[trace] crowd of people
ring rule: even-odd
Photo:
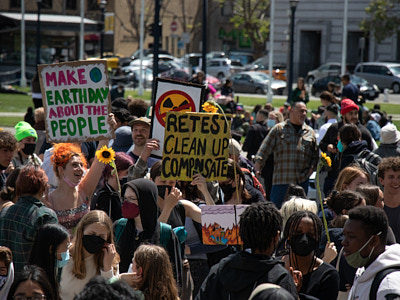
[[[0,130],[0,299],[64,299],[167,299],[395,299],[400,296],[400,177],[400,133],[378,106],[369,112],[347,94],[340,100],[329,91],[322,92],[320,109],[307,118],[308,95],[303,80],[299,79],[293,101],[276,110],[271,104],[257,106],[249,113],[239,104],[223,106],[233,116],[226,180],[209,181],[198,171],[192,181],[166,180],[161,177],[162,160],[152,156],[152,151],[160,148],[160,140],[150,137],[151,122],[148,105],[143,100],[118,98],[112,101],[113,108],[107,122],[115,131],[115,139],[96,142],[47,144],[44,138],[43,109],[37,108],[32,117],[15,125],[15,134]],[[207,245],[202,242],[201,212],[203,205],[228,205],[247,204],[244,212],[240,215],[239,230],[242,245]],[[317,170],[322,150],[333,163],[320,170],[322,201],[308,198],[311,174]],[[95,153],[104,146],[112,147],[115,152],[115,170]],[[231,82],[227,82],[224,91],[228,97],[233,96]],[[379,138],[372,132],[379,130]]]

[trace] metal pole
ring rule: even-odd
[[[101,8],[101,33],[100,50],[100,54],[101,58],[104,58],[104,31],[105,13],[105,5],[102,5]]]
[[[270,27],[269,46],[270,44],[269,51],[269,73],[270,79],[268,83],[268,92],[267,101],[268,103],[272,103],[273,97],[272,89],[273,71],[273,62],[274,42],[274,26],[275,4],[275,0],[271,0],[271,5],[270,10],[271,8],[270,19]]]
[[[207,73],[207,62],[206,58],[207,48],[207,16],[208,4],[208,0],[203,0],[203,17],[202,36],[202,70],[204,73],[206,79]]]
[[[37,8],[38,6],[37,15],[37,24],[36,41],[36,65],[39,65],[40,63],[40,18],[41,4],[41,0],[37,0]]]
[[[293,66],[294,46],[294,24],[296,7],[292,5],[291,10],[291,24],[290,43],[290,49],[289,68],[289,74],[288,91],[288,95],[287,102],[291,103],[292,90],[293,80]]]
[[[80,41],[79,43],[80,47],[79,56],[79,60],[83,60],[84,58],[84,12],[84,4],[85,0],[81,0],[80,3],[80,14],[81,18],[80,29]]]
[[[21,34],[20,32],[21,38],[21,72],[20,85],[21,87],[25,87],[27,86],[26,77],[26,70],[25,51],[26,53],[25,46],[25,18],[24,20],[25,14],[25,0],[21,0]]]
[[[142,65],[143,59],[143,53],[144,33],[144,0],[141,0],[141,8],[140,27],[140,39],[139,54],[140,63],[139,78],[139,82],[138,95],[142,96],[143,94],[143,69],[142,71],[143,63]]]
[[[159,52],[160,32],[160,15],[159,17],[160,9],[160,0],[156,0],[155,3],[154,27],[154,34],[153,55],[153,82],[152,97],[153,95],[156,77],[158,76],[158,58]]]
[[[342,51],[341,70],[341,75],[345,74],[346,70],[347,50],[347,35],[348,15],[348,0],[344,0],[344,19],[343,30]]]

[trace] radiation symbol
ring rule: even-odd
[[[155,109],[155,114],[158,121],[165,128],[166,113],[170,111],[191,112],[196,112],[195,104],[193,100],[187,93],[177,90],[173,90],[167,92],[160,96],[156,104]]]

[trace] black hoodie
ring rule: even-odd
[[[133,259],[134,253],[139,246],[144,243],[160,245],[160,224],[158,220],[158,208],[156,203],[158,194],[157,186],[150,180],[141,178],[130,181],[125,184],[122,189],[122,197],[123,197],[127,188],[128,187],[132,188],[138,198],[138,202],[143,231],[137,232],[134,219],[128,219],[126,226],[123,231],[120,238],[117,243],[117,250],[121,259],[119,266],[120,272],[122,273],[127,271]],[[170,258],[177,283],[181,284],[182,268],[182,260],[180,252],[180,245],[178,239],[171,228],[171,238],[167,245],[166,249]]]
[[[252,291],[261,283],[271,283],[276,284],[289,291],[297,300],[297,294],[293,279],[289,273],[284,267],[284,263],[268,256],[250,254],[244,251],[231,255],[224,259],[218,264],[213,266],[201,287],[199,292],[196,297],[196,300],[200,300],[204,299],[211,300],[222,300],[227,299],[234,300],[248,299]]]

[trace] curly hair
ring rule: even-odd
[[[336,228],[343,228],[344,224],[348,217],[343,217],[343,210],[349,211],[351,209],[362,204],[363,198],[358,192],[354,192],[349,190],[338,192],[334,190],[328,198],[327,201],[328,208],[333,211],[336,215],[332,221],[331,225]]]
[[[388,158],[383,158],[381,162],[378,167],[378,177],[384,179],[385,172],[389,170],[391,170],[395,172],[400,171],[400,157],[386,157]]]
[[[51,163],[53,164],[53,170],[57,177],[59,177],[58,167],[60,166],[64,168],[69,161],[72,157],[76,156],[80,158],[85,168],[87,167],[87,162],[85,157],[81,149],[77,144],[67,143],[60,143],[58,144],[54,144],[53,147],[53,153],[50,159],[51,159]]]
[[[132,116],[141,117],[145,117],[149,106],[144,100],[140,99],[135,99],[128,104],[128,109],[130,113]]]
[[[239,235],[244,243],[245,248],[250,248],[254,254],[255,250],[263,251],[269,248],[280,230],[281,231],[283,222],[282,217],[275,205],[271,202],[257,202],[259,203],[254,203],[247,207],[240,217],[239,226],[240,224]]]
[[[135,252],[133,260],[134,260],[137,266],[142,268],[142,278],[137,287],[137,289],[143,292],[146,300],[176,300],[178,297],[178,290],[175,281],[171,264],[167,253],[165,249],[159,246],[153,245],[140,245]]]
[[[7,131],[0,131],[0,148],[2,149],[6,149],[10,151],[15,151],[17,148],[17,141],[15,137],[11,132]]]
[[[383,209],[378,208],[374,206],[361,206],[351,209],[349,212],[349,220],[354,220],[361,221],[363,224],[362,229],[366,231],[366,235],[369,236],[377,234],[381,231],[380,237],[381,245],[385,245],[386,243],[389,223],[386,214]]]

